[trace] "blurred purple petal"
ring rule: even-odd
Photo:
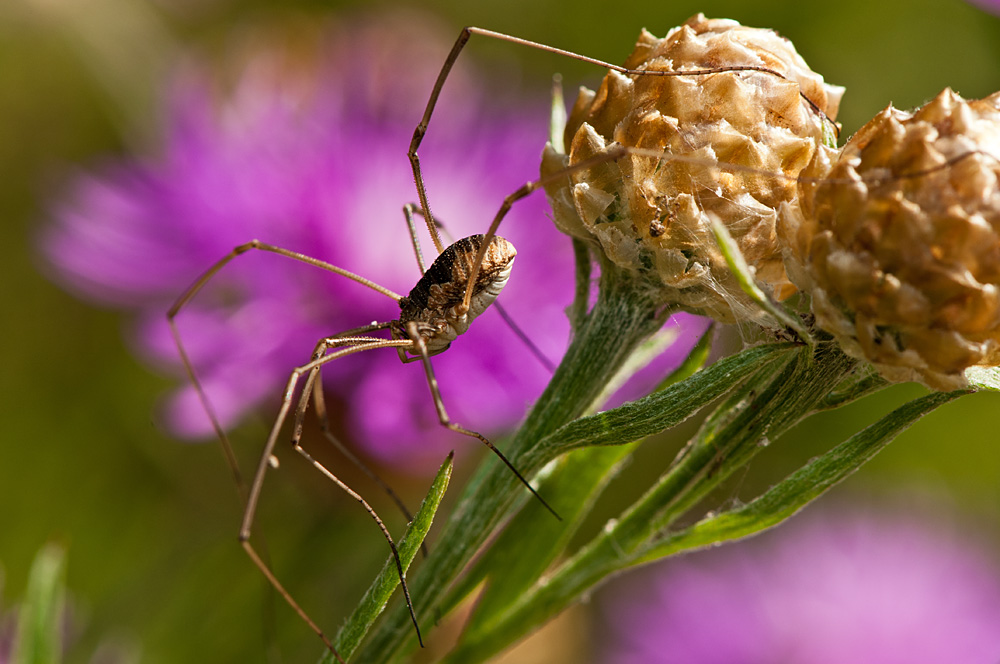
[[[995,14],[1000,15],[1000,0],[969,0],[971,4],[973,4],[985,10]]]
[[[935,530],[917,519],[819,514],[796,518],[792,523],[753,540],[672,560],[630,575],[607,591],[602,611],[607,630],[602,629],[603,663],[752,664],[791,662],[798,664],[938,664],[942,663],[993,664],[1000,660],[1000,571],[981,548],[944,528]]]

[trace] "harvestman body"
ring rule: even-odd
[[[414,338],[414,331],[426,348],[426,355],[433,356],[446,350],[457,337],[467,331],[472,321],[495,301],[509,278],[516,252],[512,244],[502,237],[494,236],[486,250],[478,271],[469,306],[463,307],[466,289],[473,271],[476,257],[483,243],[484,235],[474,235],[460,240],[447,247],[424,274],[408,295],[400,300],[400,319],[390,327],[394,338]],[[417,358],[405,358],[404,352],[419,354],[414,350],[398,349],[403,362]]]
[[[542,187],[578,171],[629,154],[642,154],[658,158],[669,158],[656,151],[619,147],[574,165],[561,172],[527,183],[504,199],[486,234],[469,236],[444,248],[430,208],[417,152],[448,74],[471,35],[476,34],[565,56],[628,75],[697,76],[723,72],[755,72],[785,78],[779,73],[763,67],[736,66],[674,72],[633,70],[541,44],[482,29],[464,28],[442,68],[408,150],[420,204],[403,207],[422,277],[406,297],[365,278],[324,261],[254,239],[235,248],[201,275],[175,302],[166,314],[181,360],[220,441],[245,504],[239,538],[244,550],[276,590],[325,643],[340,662],[344,662],[328,638],[281,584],[249,541],[266,470],[273,464],[275,445],[290,412],[294,412],[291,440],[292,448],[323,474],[362,505],[379,527],[392,550],[405,599],[419,640],[420,631],[396,546],[383,522],[368,502],[300,446],[306,410],[312,402],[324,435],[386,491],[409,519],[409,513],[392,490],[337,440],[329,428],[319,375],[322,367],[341,357],[379,348],[395,348],[402,362],[422,361],[440,423],[449,430],[476,438],[492,450],[557,519],[556,513],[503,454],[484,436],[449,420],[429,358],[446,350],[499,295],[511,272],[516,249],[495,233],[513,203]],[[291,371],[280,408],[261,455],[252,483],[247,489],[226,433],[222,428],[185,349],[175,320],[180,311],[228,262],[251,250],[270,252],[338,274],[398,301],[400,308],[399,319],[355,328],[320,340],[313,351],[311,361]],[[413,221],[414,213],[423,216],[439,256],[425,271]],[[825,119],[821,110],[807,97],[806,102]],[[390,338],[372,335],[387,330]],[[296,404],[295,394],[301,381],[302,387]]]

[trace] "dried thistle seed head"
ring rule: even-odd
[[[825,181],[802,181],[799,202],[783,209],[778,231],[787,248],[787,267],[795,282],[811,295],[818,324],[835,335],[848,352],[873,362],[884,376],[895,381],[918,380],[936,389],[952,389],[965,383],[962,372],[971,365],[1000,365],[1000,134],[1000,92],[977,101],[966,101],[947,88],[927,105],[911,113],[888,107],[850,139],[832,167],[820,163],[815,169],[829,178]],[[817,162],[831,161],[827,153],[817,155]]]
[[[621,145],[662,153],[664,158],[635,153],[579,172],[547,189],[557,225],[567,234],[596,242],[609,259],[622,268],[642,274],[661,291],[661,300],[725,322],[759,319],[760,314],[732,277],[712,235],[710,221],[713,215],[725,223],[757,277],[782,299],[796,290],[786,277],[775,232],[776,208],[796,195],[794,179],[830,134],[843,88],[824,84],[822,77],[810,70],[789,41],[768,30],[748,28],[730,20],[710,20],[698,14],[660,40],[643,31],[626,68],[681,72],[746,66],[750,69],[681,76],[624,75],[611,71],[596,92],[582,88],[565,129],[565,152],[548,145],[542,161],[543,176]]]

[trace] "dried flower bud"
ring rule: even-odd
[[[745,69],[676,76],[607,74],[597,93],[582,88],[565,130],[566,154],[549,145],[541,164],[544,176],[620,145],[646,149],[579,172],[547,189],[558,227],[572,236],[596,241],[609,259],[622,268],[647,276],[662,295],[662,300],[725,322],[760,318],[760,314],[738,286],[719,251],[711,231],[711,215],[724,222],[760,281],[771,286],[778,298],[792,294],[794,287],[787,281],[775,232],[776,208],[796,195],[795,178],[831,131],[843,88],[825,85],[821,76],[811,71],[789,41],[768,30],[748,28],[730,20],[710,20],[699,14],[659,40],[644,30],[625,68],[674,72],[730,68]],[[651,156],[648,151],[663,153],[666,159]]]
[[[829,175],[827,180],[802,181],[798,204],[783,208],[778,232],[788,248],[788,269],[795,282],[811,295],[818,325],[834,334],[849,353],[872,361],[884,376],[895,381],[918,380],[936,389],[952,389],[966,383],[962,372],[971,365],[1000,365],[1000,186],[1000,92],[978,101],[965,101],[949,89],[912,114],[887,107],[849,140],[831,169],[821,164],[816,172]],[[816,161],[829,160],[824,153]]]

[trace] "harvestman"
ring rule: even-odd
[[[209,268],[179,296],[166,315],[184,368],[214,428],[246,505],[238,537],[247,554],[281,596],[317,634],[340,662],[344,662],[328,638],[282,585],[249,541],[266,470],[273,464],[275,444],[290,412],[294,412],[291,440],[293,450],[360,504],[376,522],[392,551],[404,596],[418,639],[422,639],[395,542],[372,506],[300,446],[306,410],[312,401],[324,435],[382,487],[409,518],[409,514],[396,495],[337,440],[328,425],[320,378],[321,367],[345,356],[379,348],[394,348],[403,363],[421,360],[440,424],[454,432],[478,439],[506,464],[522,484],[558,519],[558,515],[502,453],[483,435],[452,421],[447,414],[429,358],[443,351],[497,298],[509,275],[516,250],[508,241],[496,235],[499,225],[513,204],[538,189],[578,171],[631,154],[677,159],[661,153],[618,146],[601,155],[581,162],[555,174],[527,183],[505,198],[485,235],[465,237],[445,248],[431,212],[417,152],[445,82],[462,49],[474,34],[533,48],[574,59],[627,75],[698,76],[726,72],[755,72],[785,78],[777,71],[757,66],[734,66],[682,71],[650,71],[630,69],[546,45],[479,28],[467,27],[462,31],[440,71],[408,150],[420,206],[406,205],[404,210],[422,276],[410,293],[405,297],[361,276],[321,260],[254,239],[237,247]],[[252,250],[266,251],[338,274],[396,301],[400,307],[399,319],[361,326],[319,340],[308,363],[293,369],[284,391],[281,405],[262,452],[252,483],[247,490],[231,445],[200,382],[184,346],[176,322],[177,315],[222,268],[238,256]],[[439,256],[425,271],[413,219],[414,213],[423,217]],[[832,124],[813,101],[802,95],[813,111]],[[303,386],[296,404],[295,394],[301,381]],[[372,335],[388,331],[388,338]]]

